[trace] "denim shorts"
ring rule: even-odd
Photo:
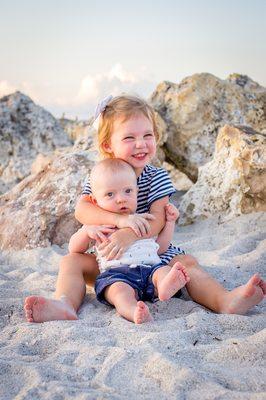
[[[152,282],[152,277],[155,271],[160,268],[166,266],[161,263],[152,266],[146,265],[139,265],[135,267],[130,267],[126,265],[115,268],[112,268],[102,273],[97,277],[95,285],[95,289],[96,295],[98,300],[103,303],[109,305],[104,296],[104,292],[106,287],[116,282],[123,282],[127,284],[136,290],[138,300],[154,302],[156,298],[154,291],[154,286]]]

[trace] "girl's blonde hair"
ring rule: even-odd
[[[112,134],[114,122],[116,118],[124,117],[124,121],[125,121],[132,117],[141,113],[146,117],[152,122],[154,134],[157,142],[159,141],[159,136],[158,129],[156,124],[155,113],[152,107],[143,99],[139,97],[131,95],[120,95],[113,98],[107,105],[105,109],[101,114],[98,129],[98,147],[100,154],[102,158],[112,158],[112,154],[105,151],[104,147],[104,143],[109,142]]]

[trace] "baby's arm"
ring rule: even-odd
[[[93,240],[89,237],[84,225],[78,231],[71,236],[69,243],[68,250],[69,248],[69,253],[85,253],[92,244]]]
[[[103,225],[101,226],[97,226],[83,225],[76,233],[71,236],[69,243],[69,253],[83,253],[97,241],[99,243],[107,242],[108,240],[107,234],[111,234],[115,231],[115,227],[110,225],[110,226]]]
[[[160,232],[156,241],[159,245],[158,254],[161,254],[165,252],[168,248],[173,236],[175,227],[175,223],[176,221],[179,217],[179,212],[177,208],[172,204],[168,203],[165,207],[165,211],[166,219],[165,225],[161,232]]]

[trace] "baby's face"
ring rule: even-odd
[[[137,186],[136,177],[126,171],[118,172],[114,174],[109,171],[107,171],[99,177],[99,181],[93,183],[93,195],[96,200],[98,205],[105,210],[121,214],[131,214],[135,212],[137,207]]]

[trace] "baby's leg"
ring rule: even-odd
[[[126,319],[133,322],[137,324],[141,324],[145,322],[152,321],[152,317],[146,304],[141,301],[137,301],[135,291],[131,286],[123,282],[116,282],[106,288],[104,294],[105,298],[110,304],[114,305],[118,313]]]
[[[26,298],[24,305],[25,315],[28,322],[42,322],[54,320],[69,320],[77,319],[77,311],[83,300],[86,290],[85,278],[92,284],[99,272],[95,257],[94,255],[73,253],[62,258],[60,265],[55,294],[55,300],[38,296],[31,296]]]
[[[153,283],[158,293],[158,297],[161,301],[165,301],[170,299],[176,292],[186,285],[190,278],[187,273],[186,269],[180,262],[176,262],[173,267],[167,266],[162,267],[156,270],[153,275],[152,278]]]

